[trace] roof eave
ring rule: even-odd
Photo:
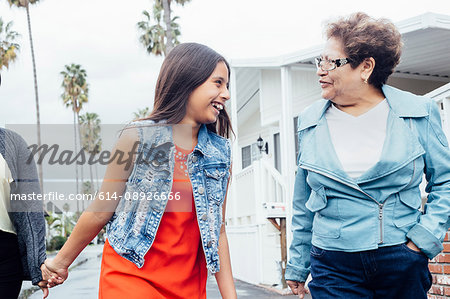
[[[240,59],[233,59],[230,61],[233,68],[278,68],[283,66],[292,65],[301,61],[309,60],[319,55],[323,48],[323,44],[321,44],[291,53],[275,57]],[[428,28],[438,28],[450,30],[450,16],[428,12],[396,23],[396,25],[402,35],[403,34]]]
[[[428,12],[421,15],[404,20],[396,23],[396,27],[397,26],[401,34],[403,34],[411,32],[425,29],[430,28],[437,28],[450,30],[450,16]]]

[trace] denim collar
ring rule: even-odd
[[[212,150],[213,143],[212,145],[210,134],[214,134],[208,130],[205,124],[202,124],[199,129],[198,136],[198,142],[193,151],[198,151],[203,155],[208,157],[212,157]],[[158,130],[158,140],[161,142],[173,142],[172,137],[172,129],[170,125],[167,125],[167,120],[161,120],[156,123],[152,120],[145,120],[136,123],[140,125],[143,123],[144,127],[148,125],[148,123],[153,124],[163,124],[165,128],[169,129],[169,131],[163,130]],[[222,138],[221,136],[218,137]]]
[[[314,132],[303,137],[305,146],[303,148],[299,163],[321,170],[325,170],[335,177],[352,185],[370,182],[396,171],[405,165],[414,160],[425,152],[417,137],[410,128],[410,123],[405,122],[404,118],[426,117],[428,114],[425,101],[421,101],[419,97],[414,95],[385,85],[383,89],[391,109],[388,115],[386,136],[380,160],[376,164],[357,179],[353,179],[348,176],[343,169],[334,150],[329,133],[328,125],[324,116],[326,110],[332,102],[323,100],[315,104],[305,113],[301,115],[299,132],[309,127],[314,127]]]
[[[194,151],[198,151],[204,155],[204,156],[211,157],[211,150],[212,146],[209,134],[210,134],[205,124],[202,124],[200,128],[199,127],[198,138],[198,142],[195,148],[194,147]]]

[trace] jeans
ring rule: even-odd
[[[0,298],[5,299],[16,299],[19,295],[22,283],[22,265],[19,250],[17,236],[11,233],[4,232],[0,230]]]
[[[356,252],[331,251],[312,246],[311,251],[311,272],[312,280],[308,285],[313,299],[325,299],[329,298],[338,299],[376,299],[380,298],[405,299],[426,299],[428,291],[432,284],[432,278],[428,266],[428,258],[423,254],[409,248],[404,244],[391,246],[381,247],[375,250]]]

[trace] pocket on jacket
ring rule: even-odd
[[[211,168],[205,168],[204,171],[206,183],[206,188],[208,199],[209,201],[213,201],[217,204],[221,204],[225,197],[224,192],[225,192],[226,184],[225,180],[227,175],[227,167],[213,167]]]
[[[393,223],[399,228],[417,223],[418,217],[422,214],[419,210],[421,205],[421,201],[420,190],[410,189],[395,194],[395,201]]]
[[[316,212],[326,207],[327,205],[327,200],[326,195],[324,189],[324,187],[322,187],[317,190],[316,191],[312,190],[309,198],[305,205],[312,213]]]
[[[306,206],[311,212],[315,213],[314,217],[312,230],[314,234],[321,237],[330,238],[339,238],[342,224],[338,206],[338,199],[328,200],[325,191],[324,186],[316,190],[312,190],[309,198],[306,204]]]

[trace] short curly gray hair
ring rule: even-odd
[[[352,68],[356,68],[365,59],[371,57],[375,60],[375,67],[369,79],[369,83],[378,88],[385,84],[389,76],[393,73],[394,69],[400,61],[401,52],[403,44],[401,36],[398,30],[392,22],[386,19],[375,19],[362,12],[358,12],[346,17],[344,17],[334,22],[329,23],[326,27],[326,33],[327,39],[334,38],[342,42],[344,50],[351,61],[350,64]]]

